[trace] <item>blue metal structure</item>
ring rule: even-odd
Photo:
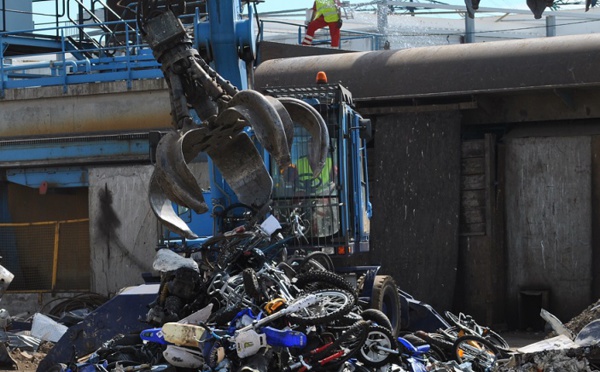
[[[98,82],[124,81],[130,89],[134,80],[162,78],[162,72],[149,47],[141,38],[137,22],[132,19],[104,22],[97,21],[91,9],[83,8],[94,22],[82,22],[66,26],[0,32],[0,97],[8,90],[32,87],[62,86],[65,93],[70,85]],[[6,176],[8,181],[36,188],[45,182],[55,187],[87,187],[87,165],[102,162],[124,162],[147,163],[151,161],[152,141],[147,133],[129,133],[125,134],[87,135],[75,134],[69,137],[29,139],[14,138],[0,141],[0,156],[7,171]],[[196,7],[193,14],[184,14],[179,17],[194,33],[194,45],[219,73],[240,89],[248,89],[248,78],[256,52],[256,34],[253,21],[253,8],[248,4],[246,16],[242,14],[242,3],[238,0],[227,2],[212,0],[206,3],[206,14]],[[370,214],[366,174],[366,151],[358,130],[361,118],[352,110],[351,103],[342,100],[331,107],[338,119],[340,134],[335,145],[339,150],[340,185],[350,185],[340,188],[340,224],[347,241],[355,245],[347,245],[347,252],[366,251],[368,244],[368,218]],[[211,202],[213,211],[235,203],[236,197],[209,159],[211,190],[204,193],[206,200]],[[200,236],[212,235],[221,228],[214,215],[196,215],[186,209],[186,220]],[[8,63],[13,58],[32,56],[42,52],[54,54],[52,60],[29,58],[27,63]],[[83,7],[82,0],[67,0],[67,9],[72,2]],[[31,55],[19,53],[26,45],[31,51]],[[126,6],[135,11],[136,2],[131,2]],[[270,163],[269,153],[264,152],[265,163]],[[316,106],[324,104],[308,97]],[[170,234],[167,239],[178,238]]]

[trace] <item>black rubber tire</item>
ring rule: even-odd
[[[325,370],[337,370],[334,368],[340,366],[345,362],[356,355],[360,350],[367,338],[370,325],[367,321],[362,320],[355,323],[340,334],[332,344],[327,348],[319,353],[315,354],[312,360],[316,361],[324,359],[340,349],[344,350],[344,355],[334,361],[321,366],[315,363],[314,368],[316,371]]]
[[[499,351],[503,351],[507,352],[510,350],[510,346],[506,340],[504,338],[494,331],[490,329],[488,329],[483,336],[486,340],[493,344],[495,347],[499,349]]]
[[[377,346],[385,347],[387,349],[398,350],[397,342],[395,338],[391,333],[390,329],[379,325],[371,325],[368,332],[367,337],[357,354],[357,359],[363,363],[366,367],[379,367],[389,363],[394,359],[397,358],[397,355],[386,351],[378,350]]]
[[[395,337],[401,331],[401,306],[400,297],[398,293],[398,289],[394,280],[390,275],[377,275],[374,280],[372,291],[371,303],[370,307],[382,311],[387,316],[391,323],[392,327],[392,333]]]
[[[373,322],[380,326],[388,328],[393,333],[393,327],[388,317],[382,311],[375,309],[367,309],[363,311],[362,310],[361,315],[364,320],[368,320]]]
[[[315,294],[320,300],[315,304],[288,315],[288,319],[294,323],[300,325],[316,325],[329,323],[340,319],[352,309],[354,302],[353,295],[343,290],[333,289],[326,289],[307,293],[298,297],[298,301],[301,297]]]
[[[458,338],[453,344],[453,357],[458,363],[462,363],[468,361],[472,363],[472,368],[476,371],[489,371],[494,367],[499,355],[499,350],[490,342],[482,337],[471,335],[467,335]],[[465,351],[470,352],[470,350],[476,350],[478,351],[477,355],[465,354]]]
[[[323,252],[315,251],[310,253],[299,263],[297,271],[311,271],[307,270],[310,265],[312,259],[312,263],[316,262],[325,270],[333,272],[335,268],[330,256]]]
[[[304,273],[298,274],[292,282],[300,289],[308,292],[320,289],[324,289],[335,288],[343,290],[353,294],[354,301],[358,300],[353,287],[344,277],[329,271],[310,271]]]
[[[297,273],[295,269],[287,263],[285,262],[280,262],[275,266],[279,269],[283,271],[286,276],[291,279],[296,277]]]
[[[423,340],[431,346],[435,346],[441,351],[444,356],[444,359],[449,360],[454,360],[453,353],[453,343],[440,334],[434,333],[429,333],[422,331],[417,331],[414,335],[419,338]]]

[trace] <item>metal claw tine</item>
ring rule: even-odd
[[[187,165],[190,158],[186,159],[186,155],[183,150],[183,137],[180,132],[173,131],[166,134],[159,142],[157,146],[155,171],[156,181],[163,191],[168,199],[178,204],[189,208],[200,214],[206,212],[208,208],[204,200],[201,189],[196,179]],[[192,156],[189,152],[187,155]]]
[[[269,96],[264,96],[273,106],[277,111],[281,119],[284,128],[285,134],[287,139],[288,149],[291,149],[292,147],[294,132],[294,126],[293,121],[290,115],[286,109],[281,102],[277,99],[273,97]]]
[[[232,120],[242,119],[248,125],[252,127],[257,138],[261,145],[274,157],[280,168],[285,168],[291,164],[291,159],[287,140],[286,131],[276,108],[261,94],[255,91],[249,90],[244,90],[236,94],[228,104],[228,108],[221,113],[216,120],[216,125],[231,125]]]
[[[308,156],[309,164],[313,172],[313,177],[317,177],[325,165],[326,160],[329,147],[328,141],[329,135],[326,123],[318,111],[311,105],[299,99],[288,97],[282,97],[278,99],[284,106],[294,122],[299,124],[308,131],[312,138],[310,149]]]
[[[270,200],[273,185],[273,181],[266,169],[261,156],[251,139],[246,133],[241,132],[235,135],[220,139],[217,146],[208,146],[205,151],[210,157],[215,165],[221,173],[224,179],[235,193],[241,203],[254,206],[259,208]]]
[[[170,230],[188,239],[194,239],[198,237],[178,215],[174,209],[173,204],[166,196],[158,182],[155,174],[153,174],[150,181],[148,196],[150,205],[153,212],[160,221],[164,225]]]

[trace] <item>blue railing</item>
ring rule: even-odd
[[[155,59],[149,46],[143,42],[138,31],[137,23],[132,19],[97,24],[71,25],[40,29],[23,30],[16,32],[0,32],[0,97],[4,97],[6,89],[13,89],[49,86],[62,86],[65,93],[70,84],[77,84],[99,82],[125,81],[130,89],[133,80],[163,78],[159,63]],[[349,30],[343,30],[341,40],[369,39],[372,51],[380,49],[380,41],[383,35]],[[5,56],[5,51],[15,44],[37,50],[43,47],[44,53],[17,56],[12,58],[19,61],[12,64],[11,56]],[[297,28],[297,44],[301,43],[305,26],[297,23],[271,20],[261,20],[259,39],[264,40],[265,23],[276,23]],[[207,15],[197,13],[182,17],[183,24],[192,25],[196,35],[200,32],[199,20]],[[73,35],[94,35],[93,38],[75,39]],[[329,43],[329,40],[317,40],[314,44]],[[48,36],[49,32],[58,36]],[[200,38],[195,37],[196,44]]]
[[[384,38],[384,35],[376,33],[372,33],[359,31],[342,29],[341,32],[341,45],[344,41],[363,40],[365,39],[370,41],[370,50],[377,50],[381,49],[381,42]],[[290,26],[290,29],[296,28],[296,31],[292,31],[296,34],[297,44],[301,44],[304,36],[306,25],[303,23],[296,23],[287,21],[267,20],[260,20],[260,27],[259,40],[264,41],[265,24],[277,24],[286,26]],[[326,44],[330,44],[331,40],[329,39],[313,39],[313,45]]]
[[[59,36],[55,38],[40,35],[47,31],[53,31],[53,28],[0,33],[0,96],[4,96],[7,89],[62,85],[66,92],[68,84],[75,84],[95,82],[126,81],[129,88],[133,80],[159,78],[163,76],[159,64],[152,55],[152,50],[140,39],[136,21],[125,21],[106,22],[101,25],[80,25],[59,27]],[[93,40],[77,40],[70,36],[77,34],[84,28],[90,29],[95,26],[99,29],[106,27],[123,31],[117,32],[104,32],[95,36]],[[5,51],[15,44],[35,50],[42,47],[45,52],[37,54],[10,56],[5,56]]]

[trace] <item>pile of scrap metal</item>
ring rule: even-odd
[[[153,266],[160,275],[156,282],[126,290],[85,316],[80,322],[71,325],[61,336],[43,361],[39,364],[38,371],[258,371],[303,371],[309,369],[339,371],[518,371],[559,365],[562,370],[592,371],[600,360],[600,320],[593,320],[575,335],[551,314],[543,311],[542,316],[559,335],[515,350],[496,332],[479,324],[469,315],[446,312],[444,318],[433,316],[438,321],[423,322],[423,317],[401,322],[409,326],[396,333],[389,319],[382,311],[370,308],[354,286],[333,271],[327,256],[320,252],[283,259],[281,255],[288,240],[301,238],[304,227],[298,214],[289,217],[290,223],[282,225],[271,216],[260,223],[252,221],[225,234],[211,238],[195,251],[184,256],[167,249],[158,249]],[[428,308],[404,294],[404,299],[410,299],[408,311],[414,314]],[[57,324],[42,319],[43,328],[56,330]],[[438,313],[429,308],[430,315]],[[50,339],[45,331],[43,338]]]
[[[155,291],[140,325],[145,325],[140,332],[124,332],[109,339],[87,356],[71,353],[68,360],[42,363],[38,370],[67,371],[102,370],[118,371],[151,370],[258,371],[337,370],[378,370],[385,368],[414,371],[420,370],[469,371],[473,366],[487,368],[498,364],[495,349],[476,348],[477,342],[486,343],[493,331],[480,336],[472,334],[460,359],[440,352],[424,342],[415,342],[417,338],[397,337],[388,318],[382,311],[365,307],[359,299],[356,288],[332,270],[324,254],[315,253],[289,260],[278,259],[287,237],[299,238],[304,230],[300,218],[290,218],[291,224],[282,226],[271,216],[261,223],[251,223],[225,234],[210,239],[188,258],[167,249],[158,250],[153,267],[160,274],[160,282],[153,287]],[[76,342],[83,332],[92,335],[102,329],[77,326],[70,328],[61,341],[75,350],[78,346]],[[117,316],[128,316],[121,305],[120,312],[99,310],[83,323],[94,321],[97,327],[112,321],[119,322]],[[456,335],[464,331],[455,326],[446,329]]]
[[[124,329],[102,342],[101,346],[86,355],[70,354],[68,360],[48,359],[37,371],[190,371],[303,371],[309,369],[339,371],[516,371],[524,365],[574,366],[563,370],[591,370],[598,361],[600,320],[593,321],[570,340],[559,327],[560,339],[549,339],[515,350],[497,333],[464,314],[445,313],[446,326],[434,329],[394,333],[390,320],[383,312],[365,307],[355,288],[342,277],[330,270],[324,255],[314,254],[292,260],[277,259],[279,243],[291,234],[298,234],[303,230],[298,220],[289,226],[281,226],[270,219],[265,223],[249,225],[211,239],[188,258],[166,249],[157,252],[153,268],[160,273],[160,281],[152,286],[154,292],[135,332]],[[97,341],[104,328],[137,311],[128,300],[104,311],[101,307],[80,324],[70,327],[59,343],[76,350],[78,339],[86,335]]]

